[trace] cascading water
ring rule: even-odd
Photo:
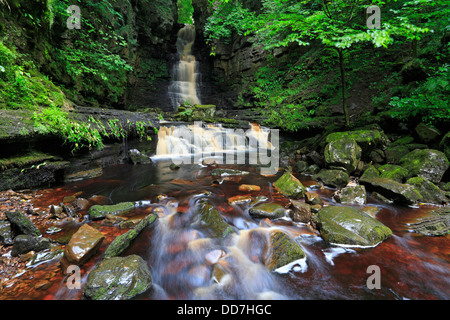
[[[180,105],[186,102],[193,104],[201,104],[197,87],[199,75],[198,70],[198,63],[194,55],[192,55],[192,47],[195,41],[195,27],[191,25],[187,25],[179,31],[176,45],[180,61],[175,66],[173,72],[173,79],[172,83],[169,87],[169,96],[172,102],[173,107],[176,108]]]

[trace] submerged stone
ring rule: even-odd
[[[112,205],[96,205],[92,206],[89,210],[89,215],[92,220],[96,220],[105,218],[107,214],[114,215],[125,215],[131,213],[135,208],[135,206],[133,202],[122,202],[124,203],[120,203]]]
[[[289,172],[285,172],[274,184],[274,186],[278,188],[282,194],[288,197],[294,198],[299,198],[304,197],[304,195],[306,191],[306,189],[298,179]]]
[[[283,217],[285,215],[285,211],[284,207],[278,204],[274,203],[261,203],[249,209],[249,213],[252,217],[257,218],[264,218],[275,219]]]
[[[350,245],[373,246],[383,241],[391,236],[392,232],[388,227],[357,208],[342,206],[329,206],[319,211],[316,218],[317,226],[323,239],[328,242],[337,244]]]
[[[131,255],[126,257],[116,257],[102,260],[89,274],[87,282],[83,292],[84,296],[88,299],[93,300],[125,300],[130,299],[139,294],[144,292],[150,288],[152,284],[152,278],[149,268],[144,260],[139,256],[135,255]]]

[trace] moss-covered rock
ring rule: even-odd
[[[134,228],[123,234],[115,238],[111,244],[109,245],[104,254],[103,258],[109,258],[114,257],[119,255],[127,248],[128,248],[131,243],[140,233],[143,229],[150,225],[156,220],[157,216],[154,214],[150,214],[142,219]]]
[[[409,174],[408,170],[400,166],[391,164],[385,164],[387,165],[380,166],[378,169],[380,173],[380,177],[382,178],[386,178],[391,179],[398,182],[402,182],[405,178],[407,178]]]
[[[299,198],[304,197],[304,195],[306,191],[306,189],[298,179],[291,173],[287,171],[275,182],[274,181],[274,186],[284,195],[288,197],[295,198]]]
[[[322,181],[324,185],[332,187],[341,188],[345,187],[348,184],[349,180],[349,175],[345,172],[341,170],[334,170],[322,169],[318,174],[314,175],[314,179]]]
[[[31,221],[25,214],[19,211],[14,211],[16,212],[6,212],[6,216],[10,222],[12,227],[13,231],[16,230],[15,234],[23,234],[35,236],[40,236],[42,235],[40,231]]]
[[[261,203],[249,209],[249,213],[252,217],[257,218],[264,218],[275,219],[283,217],[285,214],[285,209],[281,205],[274,203]]]
[[[406,183],[412,185],[419,191],[422,196],[421,202],[437,204],[441,204],[446,202],[444,193],[434,184],[430,181],[424,178],[420,177],[414,177],[407,180]]]
[[[355,131],[337,132],[329,134],[326,139],[327,143],[334,141],[342,140],[346,138],[350,138],[356,141],[356,143],[364,150],[362,151],[368,152],[378,147],[379,148],[383,149],[390,143],[388,138],[384,134],[384,133],[378,130],[357,130]]]
[[[422,141],[427,144],[433,142],[437,140],[441,134],[438,129],[430,125],[424,124],[425,123],[420,123],[420,124],[416,126],[415,130],[419,137],[421,141]]]
[[[135,208],[135,206],[133,202],[122,202],[124,203],[120,203],[112,205],[96,205],[92,206],[89,210],[89,215],[92,220],[96,220],[105,218],[107,214],[114,215],[126,215],[132,212]]]
[[[431,212],[430,216],[429,216],[409,225],[412,231],[418,233],[422,234],[426,236],[444,236],[450,234],[450,207],[443,207],[438,209]]]
[[[398,182],[390,179],[378,177],[371,178],[360,178],[359,182],[367,188],[380,194],[387,198],[399,203],[408,204],[413,204],[423,198],[420,193],[413,185],[403,184]]]
[[[427,179],[434,183],[439,183],[447,169],[448,169],[450,165],[448,160],[444,153],[440,151],[431,149],[417,149],[407,154],[400,159],[399,165],[403,167],[409,171],[409,177],[419,176]]]
[[[330,168],[336,167],[340,167],[344,168],[350,173],[354,172],[361,157],[361,148],[353,138],[344,137],[341,139],[334,140],[327,144],[324,151],[324,157],[326,166]]]
[[[146,262],[139,256],[135,255],[131,255],[126,257],[116,257],[102,260],[89,274],[87,282],[83,292],[85,298],[92,300],[125,300],[130,299],[139,294],[144,292],[150,288],[152,284],[152,279],[151,274]]]
[[[305,255],[300,246],[297,242],[285,233],[279,230],[275,230],[270,233],[270,247],[269,254],[265,261],[265,264],[269,270],[273,271],[294,261],[301,259],[305,257]]]
[[[361,179],[365,179],[370,178],[379,177],[381,173],[380,172],[379,170],[372,165],[370,165],[364,172],[361,177]]]
[[[324,240],[330,243],[350,245],[373,246],[383,241],[391,236],[392,232],[388,227],[357,208],[341,206],[329,206],[319,211],[316,218],[317,225],[321,235]]]
[[[360,186],[349,186],[342,189],[337,193],[335,197],[340,203],[345,204],[358,204],[362,205],[366,203],[366,191],[364,186],[362,185],[358,185]]]
[[[449,160],[450,158],[450,131],[446,133],[442,139],[439,145],[440,151],[441,149]]]
[[[401,158],[410,152],[410,150],[408,146],[404,145],[394,145],[396,146],[392,146],[388,147],[385,151],[385,154],[386,162],[392,164],[398,164]]]
[[[210,204],[206,202],[201,202],[199,205],[199,211],[198,209],[200,223],[210,234],[213,237],[222,239],[226,237],[230,234],[234,232],[231,226],[227,223],[226,223],[224,219],[217,209]]]

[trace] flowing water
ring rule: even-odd
[[[172,102],[173,107],[177,108],[181,104],[188,102],[192,104],[201,104],[197,87],[199,79],[198,64],[194,55],[192,55],[192,47],[195,41],[195,28],[191,25],[187,25],[178,31],[178,37],[176,45],[178,54],[181,60],[175,65],[173,72],[173,81],[169,88],[169,96]]]
[[[250,202],[230,204],[228,198],[247,193],[237,190],[240,184],[258,185],[262,189],[251,194],[252,199],[262,195],[268,200],[287,206],[289,201],[274,190],[271,185],[281,175],[262,176],[258,165],[242,164],[213,164],[208,158],[180,166],[178,170],[169,170],[171,151],[170,143],[182,144],[173,134],[177,128],[162,129],[154,162],[148,165],[118,165],[106,169],[101,177],[69,184],[58,188],[42,190],[42,195],[34,204],[43,208],[60,201],[65,196],[80,192],[82,197],[101,196],[109,203],[135,201],[138,206],[131,218],[140,218],[152,212],[158,215],[157,221],[142,232],[122,255],[138,254],[146,261],[151,270],[154,286],[136,299],[450,299],[450,237],[425,237],[409,231],[407,224],[427,215],[434,206],[422,206],[415,208],[384,204],[368,197],[368,205],[380,208],[376,218],[393,230],[393,236],[375,247],[367,248],[351,248],[327,244],[317,233],[301,223],[295,223],[288,217],[271,221],[255,219],[249,215]],[[29,268],[6,284],[0,294],[0,299],[80,299],[89,272],[99,261],[108,244],[118,235],[128,230],[106,224],[102,221],[87,221],[58,222],[61,232],[46,236],[56,241],[74,232],[81,224],[87,222],[105,234],[105,239],[98,253],[81,267],[82,285],[81,290],[67,289],[68,278],[63,275],[57,259]],[[268,234],[274,230],[283,230],[298,242],[307,257],[271,272],[260,260],[267,250]],[[236,232],[222,240],[211,238],[196,214],[200,201],[208,199]],[[333,189],[321,188],[312,178],[297,175],[310,192],[319,194],[326,204],[335,204],[332,198]],[[377,265],[381,271],[381,289],[368,289],[368,266]],[[248,171],[247,175],[239,176],[213,177],[211,173],[216,167]],[[189,141],[184,141],[185,151],[193,150]],[[222,130],[218,128],[204,129],[212,134]],[[43,233],[49,226],[40,226]],[[223,277],[216,270],[224,270]]]

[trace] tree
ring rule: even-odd
[[[394,42],[395,37],[401,37],[412,40],[418,38],[421,33],[429,32],[429,28],[416,26],[409,21],[408,11],[402,10],[402,3],[395,0],[377,0],[373,1],[359,0],[304,0],[300,1],[288,0],[262,0],[262,7],[260,12],[253,12],[244,8],[240,0],[214,0],[215,12],[209,20],[205,30],[211,42],[235,32],[242,35],[252,36],[253,41],[264,45],[266,50],[281,47],[285,47],[294,43],[304,46],[318,41],[324,45],[336,49],[341,77],[342,105],[345,116],[346,125],[350,126],[350,119],[346,103],[345,55],[347,50],[359,43],[367,42],[371,43],[376,47],[387,47]],[[368,29],[366,23],[366,10],[369,5],[381,5],[383,13],[382,17],[383,23],[380,29]],[[392,8],[398,8],[399,10],[392,12]]]

